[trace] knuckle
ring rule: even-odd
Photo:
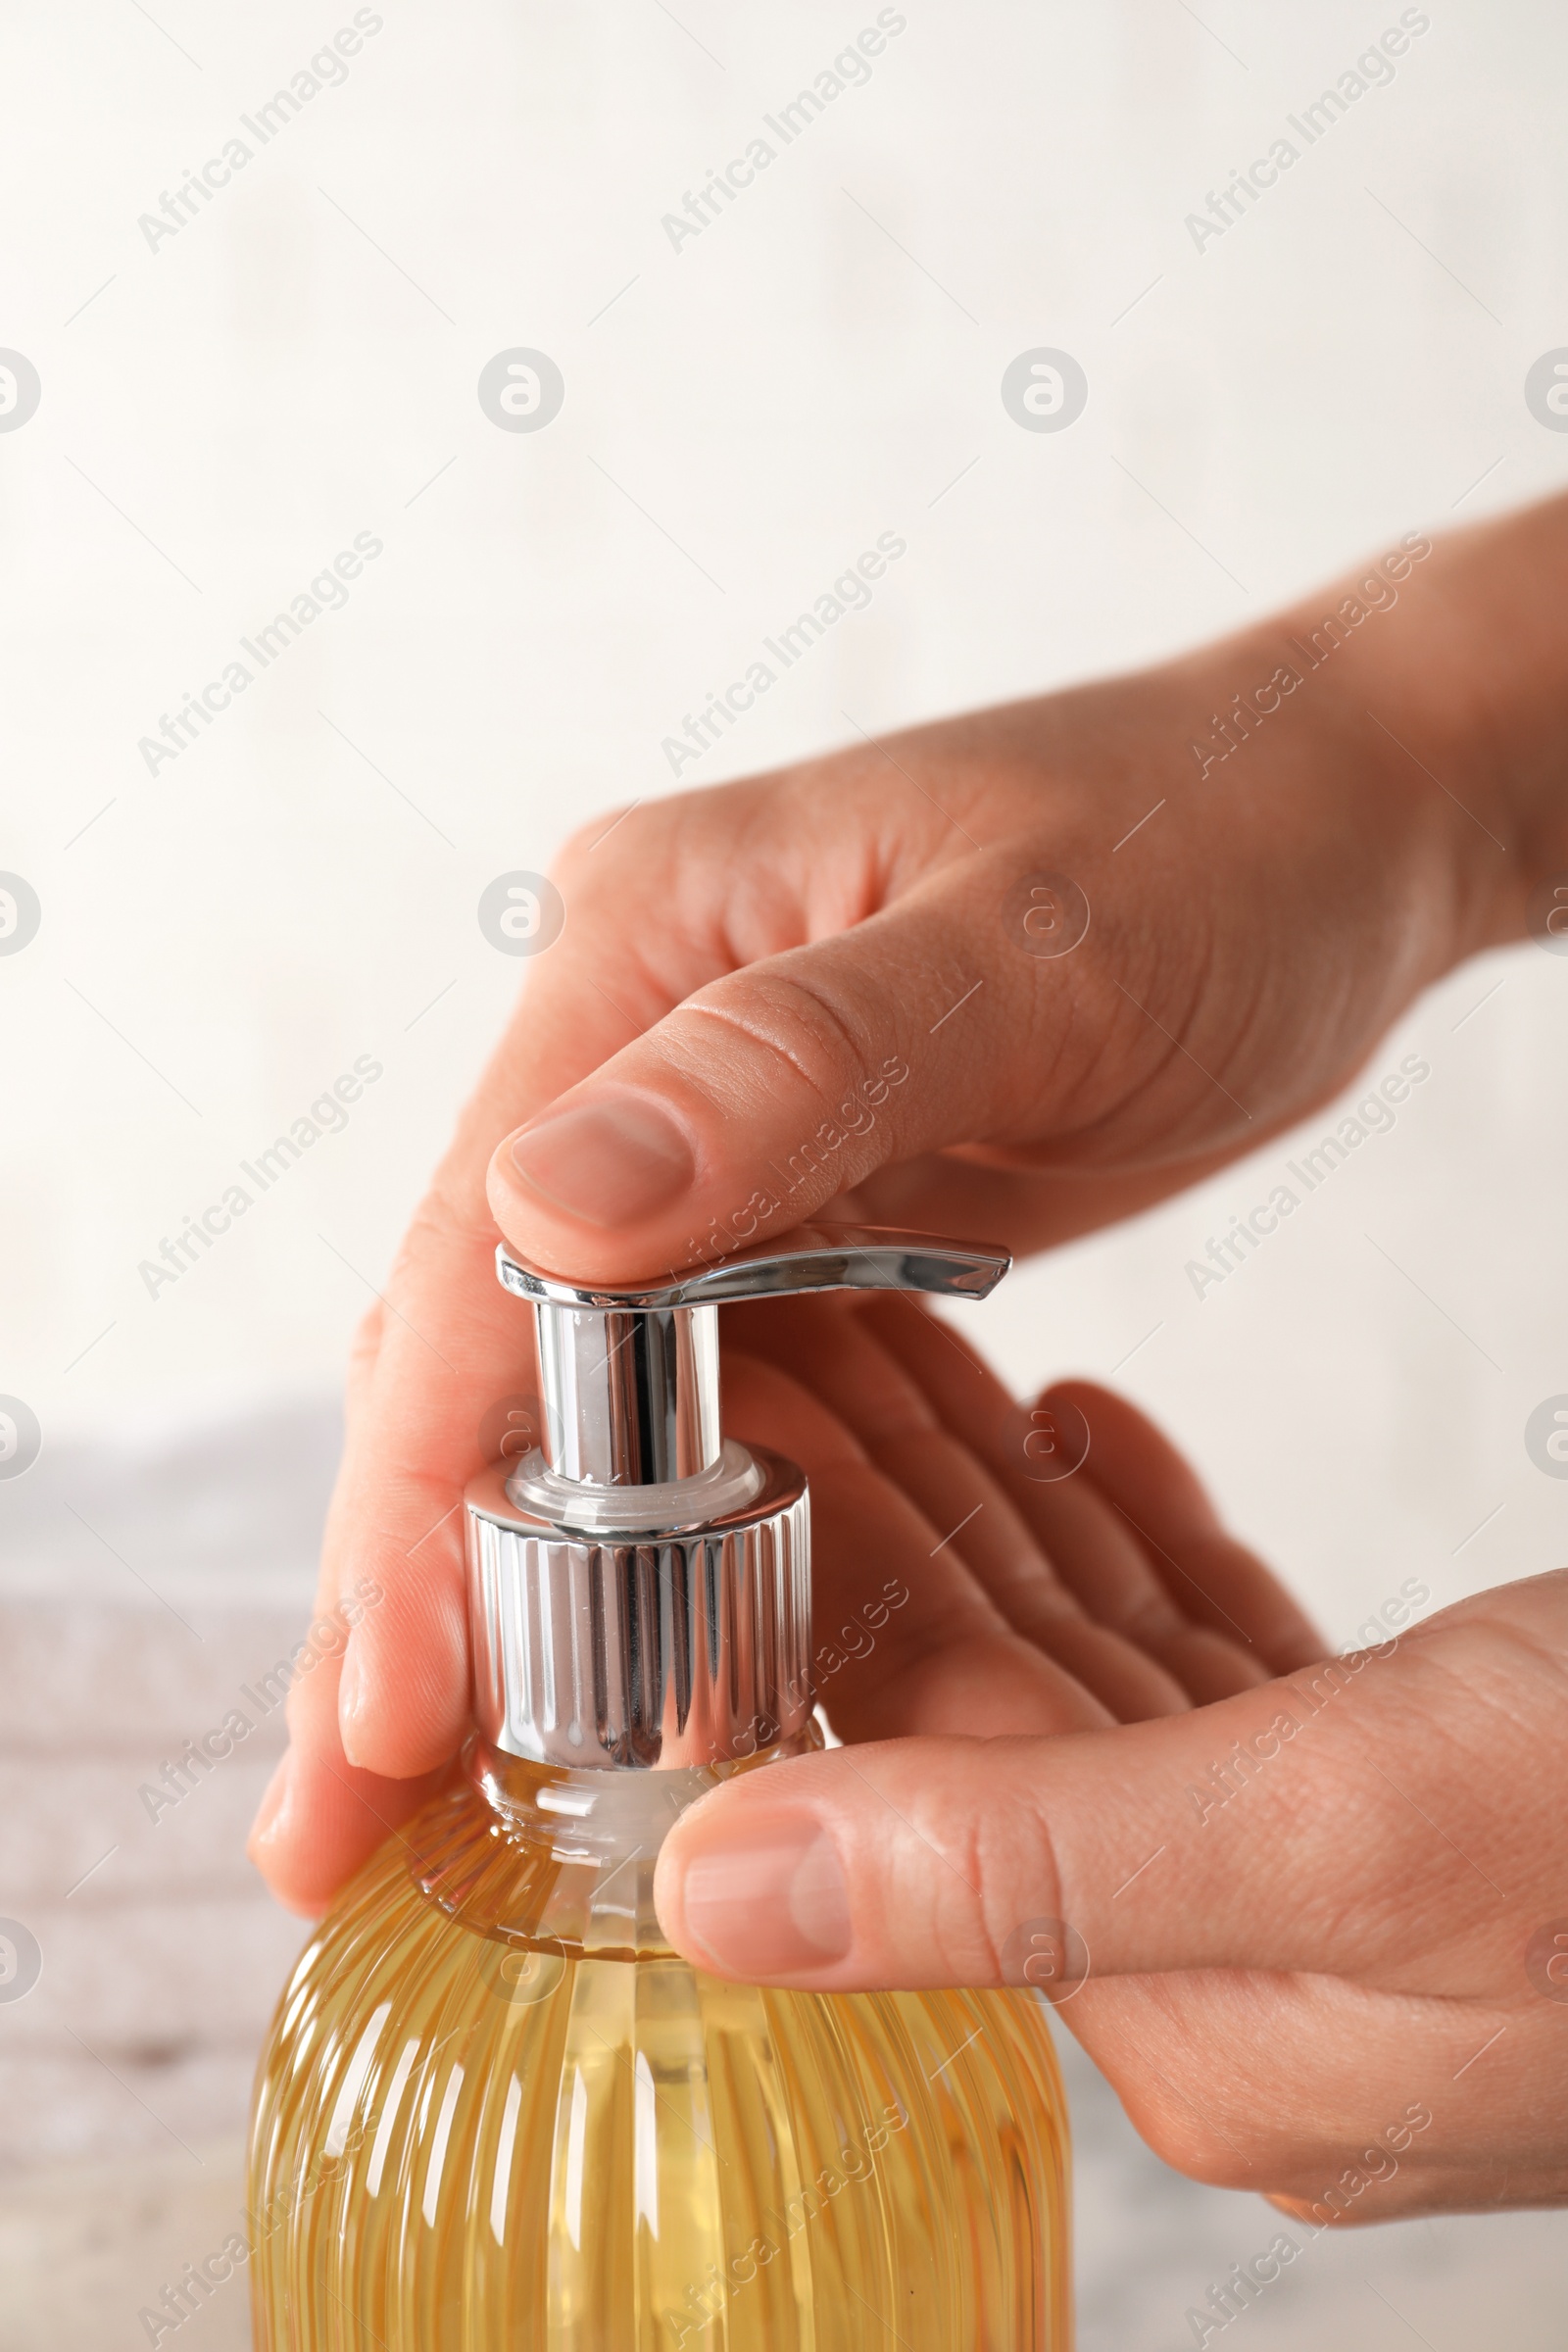
[[[973,1891],[973,1899],[951,1905],[944,1899],[954,1892],[950,1872],[942,1872],[943,1885],[934,1889],[938,1904],[933,1936],[952,1981],[983,1984],[1000,1982],[1002,1970],[1002,1938],[995,1934],[989,1911],[988,1873],[992,1868],[984,1827],[971,1815],[943,1823],[938,1849]]]
[[[722,981],[689,999],[690,1010],[727,1021],[762,1053],[786,1066],[795,1082],[813,1096],[824,1117],[840,1102],[846,1085],[868,1073],[881,1054],[865,1014],[847,994],[821,977],[774,969],[748,972],[743,995]]]
[[[1007,1791],[993,1779],[983,1790],[969,1778],[976,1760],[969,1752],[972,1741],[954,1742],[953,1772],[931,1771],[932,1786],[950,1782],[956,1799],[930,1808],[930,1818],[915,1817],[927,1845],[947,1861],[931,1889],[934,1904],[933,1935],[947,1966],[959,1972],[953,1982],[995,1984],[1011,1980],[1009,1959],[1020,1926],[1030,1919],[1057,1915],[1061,1909],[1060,1880],[1043,1823],[1025,1797]]]
[[[448,1259],[454,1244],[486,1254],[494,1246],[494,1227],[482,1200],[470,1211],[437,1181],[419,1203],[401,1241],[388,1281],[388,1290],[394,1300],[401,1296],[413,1272],[426,1257],[438,1265]]]
[[[667,803],[631,802],[596,814],[569,833],[552,862],[551,879],[580,902],[592,893],[601,876],[607,881],[629,861],[641,862],[649,853],[650,843],[665,829]]]
[[[355,1328],[350,1348],[351,1366],[356,1368],[372,1366],[379,1351],[384,1325],[385,1309],[383,1301],[378,1298],[361,1317]]]
[[[1071,1909],[1048,1829],[1036,1808],[1019,1793],[1010,1792],[1004,1799],[992,1799],[975,1809],[969,1824],[970,1836],[965,1861],[973,1885],[981,1890],[980,1910],[995,1978],[1004,1975],[1004,1962],[1021,1925],[1028,1919],[1071,1919]]]
[[[551,878],[561,885],[578,881],[587,869],[587,862],[604,833],[606,825],[613,820],[613,812],[577,825],[561,845],[550,868]],[[630,817],[624,817],[621,825],[631,821]]]

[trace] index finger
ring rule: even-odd
[[[495,1280],[496,1228],[485,1198],[484,1171],[497,1137],[625,1042],[632,1019],[660,1017],[658,987],[641,968],[618,972],[615,1004],[590,982],[604,946],[594,927],[569,925],[546,963],[533,969],[520,1006],[466,1109],[356,1348],[345,1447],[326,1527],[316,1607],[324,1616],[351,1593],[374,1592],[339,1656],[324,1657],[289,1692],[290,1748],[259,1814],[250,1852],[278,1896],[297,1910],[318,1911],[347,1876],[424,1796],[428,1775],[452,1758],[468,1725],[468,1687],[462,1499],[466,1481],[501,1449],[513,1415],[537,1402],[531,1316]]]

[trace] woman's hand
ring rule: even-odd
[[[775,776],[633,808],[577,839],[558,868],[566,916],[462,1124],[359,1347],[350,1382],[349,1437],[321,1566],[320,1612],[363,1610],[341,1660],[327,1655],[290,1693],[291,1749],[261,1810],[252,1851],[284,1900],[314,1910],[421,1796],[455,1752],[468,1721],[460,1494],[495,1441],[495,1415],[532,1380],[518,1307],[493,1280],[496,1227],[523,1257],[587,1280],[633,1280],[783,1229],[818,1211],[1037,1248],[1129,1213],[1254,1148],[1341,1088],[1412,995],[1466,954],[1521,928],[1530,878],[1562,850],[1548,742],[1562,740],[1551,618],[1556,571],[1568,572],[1568,502],[1454,541],[1363,591],[1356,621],[1317,666],[1303,647],[1346,590],[1167,669],[916,731]],[[808,1392],[827,1378],[804,1341],[791,1360]],[[753,1354],[784,1347],[758,1324]]]
[[[1088,1383],[1062,1383],[1021,1408],[957,1334],[910,1298],[841,1296],[768,1302],[729,1311],[725,1424],[743,1439],[778,1446],[808,1470],[812,1505],[814,1670],[818,1697],[837,1737],[851,1743],[911,1735],[1059,1734],[1157,1718],[1247,1690],[1325,1654],[1320,1636],[1256,1557],[1227,1535],[1192,1471],[1143,1415],[1123,1399]],[[750,1343],[766,1344],[767,1358],[743,1352]]]
[[[1004,1731],[997,1739],[896,1736],[974,1709],[968,1675],[935,1656],[910,1715],[890,1686],[871,1745],[832,1751],[738,1778],[682,1816],[662,1852],[655,1892],[665,1929],[697,1967],[760,1982],[821,1989],[1038,1982],[1111,2081],[1139,2131],[1168,2162],[1209,2182],[1256,2189],[1311,2224],[1375,2221],[1423,2212],[1560,2203],[1568,2196],[1568,1861],[1561,1825],[1568,1767],[1568,1571],[1471,1598],[1375,1646],[1153,1722],[1053,1740]],[[1146,1433],[1127,1433],[1131,1460],[1153,1458]]]

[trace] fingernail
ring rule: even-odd
[[[692,1184],[696,1169],[690,1145],[670,1115],[653,1100],[624,1093],[609,1093],[538,1121],[514,1139],[511,1157],[521,1180],[553,1205],[592,1224],[609,1227],[631,1223],[656,1211]]]
[[[686,1865],[682,1885],[684,1919],[691,1938],[719,1972],[749,1982],[814,1971],[847,1955],[852,1943],[852,1926],[847,1886],[835,1845],[813,1820],[785,1820],[752,1829],[740,1841],[724,1834],[704,1844]]]
[[[287,1797],[292,1765],[292,1747],[286,1749],[276,1766],[260,1802],[247,1842],[248,1850],[254,1853],[272,1834]]]

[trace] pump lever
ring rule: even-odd
[[[924,1234],[845,1224],[806,1223],[785,1235],[740,1248],[710,1264],[672,1275],[667,1284],[623,1289],[573,1284],[518,1261],[499,1247],[496,1261],[500,1283],[515,1296],[537,1302],[586,1311],[658,1311],[837,1289],[917,1291],[936,1296],[984,1298],[1009,1270],[1011,1253],[996,1246],[965,1244]]]
[[[557,1764],[610,1766],[704,1763],[802,1734],[811,1708],[808,1501],[804,1472],[776,1455],[721,1435],[718,1305],[730,1301],[836,1289],[908,1291],[974,1299],[988,1295],[1011,1264],[1006,1250],[896,1230],[814,1222],[651,1284],[615,1288],[569,1282],[497,1251],[500,1282],[533,1308],[541,1396],[537,1446],[514,1464],[492,1463],[467,1489],[475,1716],[483,1735],[511,1752]]]

